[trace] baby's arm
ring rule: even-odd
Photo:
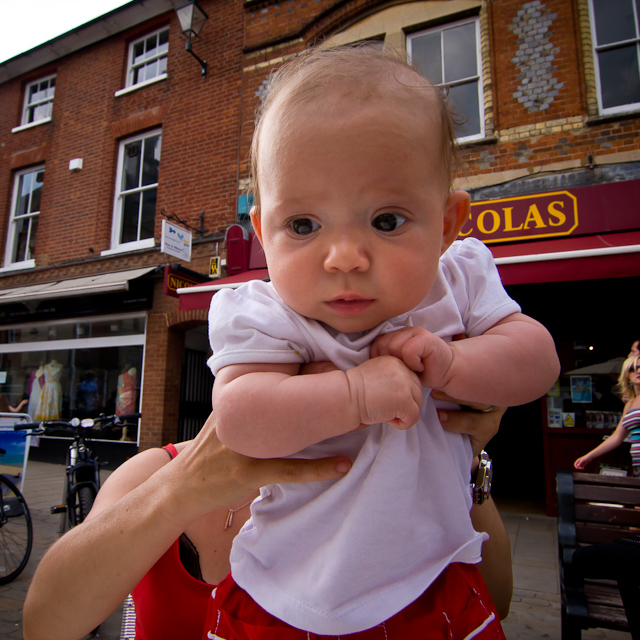
[[[470,402],[479,402],[500,406],[514,406],[532,401],[545,394],[557,379],[560,367],[552,336],[540,323],[521,313],[514,313],[503,319],[480,336],[459,341],[448,343],[421,327],[406,328],[382,336],[376,340],[371,349],[371,356],[392,355],[403,360],[407,366],[417,372],[423,385],[432,388],[441,390],[454,397],[463,397]]]
[[[298,375],[299,364],[272,365],[254,364],[226,366],[217,373],[212,395],[213,408],[218,420],[217,432],[220,439],[227,447],[239,453],[257,458],[280,457],[295,453],[322,440],[349,432],[370,424],[386,422],[399,429],[407,429],[417,422],[422,401],[422,388],[417,375],[396,358],[385,356],[367,361],[347,371],[338,370],[310,375]]]

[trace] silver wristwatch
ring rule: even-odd
[[[476,475],[475,482],[470,483],[471,494],[474,504],[481,505],[487,500],[490,494],[491,490],[493,470],[492,461],[489,457],[486,451],[483,450],[479,456],[479,465]]]

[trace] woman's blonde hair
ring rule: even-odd
[[[619,376],[616,389],[624,402],[627,402],[634,399],[637,395],[634,387],[630,380],[630,375],[633,368],[635,368],[640,360],[640,356],[631,356],[624,361],[621,372]]]
[[[457,148],[455,143],[454,120],[449,104],[446,90],[434,86],[427,80],[399,54],[388,50],[383,51],[367,43],[359,45],[318,46],[307,49],[287,61],[273,72],[269,78],[265,95],[256,115],[256,123],[251,146],[251,180],[255,206],[260,206],[260,194],[258,180],[259,150],[260,139],[266,115],[277,101],[280,108],[293,98],[300,101],[312,100],[322,92],[326,92],[328,83],[333,80],[354,80],[371,79],[371,86],[374,90],[381,79],[392,75],[403,87],[415,90],[416,96],[427,96],[423,89],[430,89],[428,96],[434,96],[441,124],[443,164],[446,170],[449,190],[453,181],[454,166],[457,160]],[[410,71],[418,76],[414,85],[398,78],[394,72],[401,69]]]

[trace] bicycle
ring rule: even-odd
[[[0,585],[7,584],[16,578],[25,569],[31,553],[33,542],[33,532],[31,516],[25,499],[20,491],[12,481],[4,475],[0,473]],[[0,449],[0,456],[7,454],[4,449]]]
[[[135,427],[134,423],[127,422],[141,417],[140,413],[102,416],[87,419],[72,418],[69,422],[57,420],[22,424],[21,429],[31,429],[31,435],[46,435],[61,430],[72,434],[73,438],[67,453],[66,472],[62,504],[52,506],[50,510],[52,515],[61,514],[59,533],[60,535],[84,521],[91,509],[101,485],[100,468],[106,464],[99,461],[90,448],[91,433],[94,429],[103,428]]]

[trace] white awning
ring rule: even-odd
[[[16,303],[83,295],[89,295],[128,290],[130,281],[153,271],[156,267],[146,267],[137,269],[112,273],[98,274],[84,277],[0,290],[0,304]]]

